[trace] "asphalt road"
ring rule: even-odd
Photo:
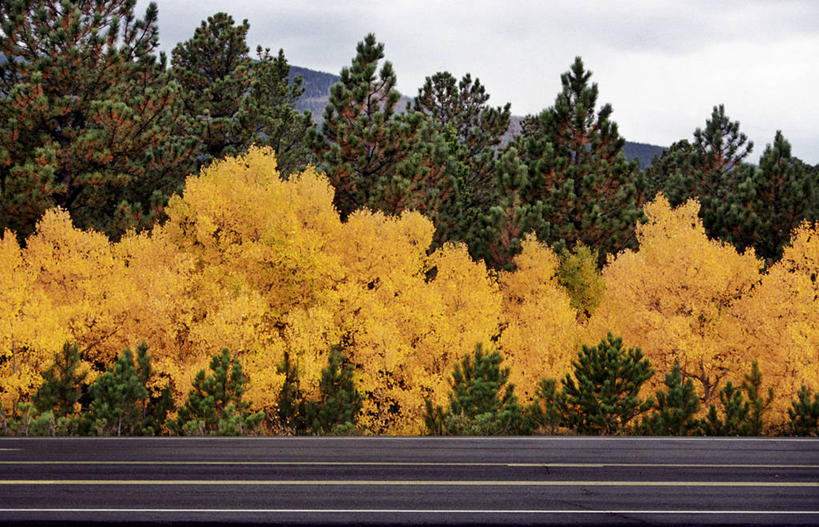
[[[24,522],[72,522],[310,524],[432,524],[665,525],[819,525],[819,439],[597,438],[264,438],[216,439],[169,438],[149,439],[0,439],[0,524]]]

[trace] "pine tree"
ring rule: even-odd
[[[78,345],[66,342],[61,351],[55,357],[55,362],[43,374],[43,382],[34,397],[34,404],[37,410],[41,412],[52,411],[56,417],[69,417],[75,413],[75,407],[82,394],[82,387],[87,373],[80,369],[81,361]]]
[[[384,58],[384,45],[376,42],[374,34],[369,34],[357,46],[357,54],[350,67],[342,68],[339,82],[332,87],[321,131],[310,134],[312,147],[321,168],[325,170],[335,190],[335,204],[343,219],[356,210],[363,207],[394,213],[410,208],[404,203],[418,171],[413,167],[400,166],[406,163],[412,149],[414,138],[423,123],[422,116],[412,113],[406,116],[398,116],[395,108],[401,96],[395,87],[397,79],[390,61],[385,61],[379,70],[379,64]]]
[[[320,381],[320,397],[318,401],[311,401],[307,403],[307,412],[309,424],[313,434],[334,434],[354,432],[357,415],[362,407],[362,398],[354,385],[352,376],[353,372],[351,365],[345,362],[344,353],[335,345],[328,356],[329,366],[323,369]]]
[[[284,177],[301,170],[313,161],[308,141],[309,132],[315,127],[310,112],[299,112],[293,108],[304,91],[301,75],[290,80],[290,67],[281,48],[276,56],[272,56],[269,50],[257,47],[257,60],[253,65],[253,77],[249,91],[240,108],[240,114],[250,129],[252,142],[258,145],[272,146],[276,154],[277,168]]]
[[[439,246],[448,241],[462,241],[471,246],[475,243],[476,226],[482,212],[498,199],[493,189],[496,151],[509,127],[511,115],[510,104],[499,107],[490,107],[487,103],[490,96],[478,79],[473,80],[468,73],[459,81],[448,72],[440,72],[427,78],[414,100],[414,110],[424,115],[433,125],[448,147],[445,154],[449,159],[435,159],[437,165],[448,164],[447,171],[449,179],[443,182],[445,188],[433,214],[428,214],[436,224],[435,246]]]
[[[182,88],[185,118],[178,124],[200,142],[198,157],[201,166],[206,165],[216,159],[240,153],[250,142],[250,132],[241,118],[242,101],[246,98],[253,82],[252,67],[246,40],[249,24],[246,19],[238,26],[230,15],[221,12],[209,17],[196,29],[192,38],[177,45],[172,52],[172,74]]]
[[[443,127],[453,127],[460,141],[466,146],[465,161],[469,161],[473,170],[480,171],[478,164],[486,153],[493,158],[492,148],[501,143],[502,138],[509,128],[511,114],[509,102],[502,107],[491,107],[486,104],[490,97],[485,88],[477,78],[473,81],[470,74],[466,74],[459,82],[450,72],[440,72],[430,77],[426,77],[425,82],[414,99],[414,109],[434,120]]]
[[[137,353],[135,358],[130,349],[125,349],[108,371],[96,379],[89,389],[92,401],[85,417],[85,432],[101,435],[132,436],[157,435],[161,432],[168,413],[174,409],[173,393],[169,382],[157,393],[152,393],[148,386],[152,374],[151,359],[147,344],[143,343],[137,346]]]
[[[623,349],[622,338],[615,338],[610,332],[598,345],[590,347],[584,344],[578,353],[578,359],[572,362],[574,376],[567,374],[562,381],[565,404],[564,412],[567,424],[581,433],[602,434],[615,434],[624,431],[631,420],[638,415],[649,410],[653,405],[652,397],[644,400],[639,397],[640,387],[654,374],[649,362],[643,355],[639,347]]]
[[[586,70],[581,59],[577,57],[570,70],[561,76],[562,89],[553,106],[534,116],[527,117],[522,124],[522,132],[513,143],[528,170],[528,185],[522,194],[527,203],[542,202],[542,223],[535,231],[539,240],[559,249],[571,248],[580,243],[599,251],[601,261],[605,256],[635,245],[634,227],[643,217],[640,208],[643,202],[644,182],[636,162],[627,162],[622,151],[625,141],[619,134],[616,123],[610,120],[612,107],[605,103],[596,114],[598,91],[597,83],[590,83],[591,72]]]
[[[736,386],[729,380],[719,393],[719,400],[722,410],[722,417],[718,412],[716,405],[711,404],[705,419],[702,423],[703,432],[710,436],[747,436],[751,434],[750,412],[750,404],[744,398],[741,388]]]
[[[789,431],[792,435],[799,436],[815,436],[819,435],[819,393],[814,394],[806,386],[802,385],[797,395],[797,399],[793,401],[791,407],[787,409],[789,418],[788,425]],[[810,399],[813,394],[813,400]]]
[[[740,129],[740,123],[727,117],[723,104],[715,107],[704,129],[696,129],[693,143],[686,140],[675,143],[648,169],[647,174],[652,192],[662,191],[674,207],[692,198],[700,200],[700,215],[709,236],[731,243],[740,251],[752,248],[769,263],[779,259],[793,229],[804,220],[815,221],[819,215],[816,198],[818,185],[813,169],[791,155],[791,146],[779,130],[760,159],[758,168],[744,162],[752,151],[753,144]]]
[[[763,416],[765,412],[770,406],[774,397],[774,392],[773,387],[769,386],[767,390],[767,396],[763,398],[762,389],[762,374],[758,365],[758,361],[753,360],[751,371],[746,375],[742,386],[748,398],[750,407],[749,418],[749,431],[750,435],[757,436],[762,435],[764,425]]]
[[[441,407],[434,407],[427,398],[425,421],[430,432],[439,431],[444,434],[465,435],[501,435],[531,433],[528,423],[523,418],[523,409],[514,394],[514,385],[508,383],[509,368],[501,369],[500,365],[503,360],[498,350],[485,354],[482,345],[478,342],[473,355],[466,355],[460,363],[456,363],[450,382],[451,388],[449,407],[445,413]]]
[[[819,182],[810,167],[791,155],[791,145],[778,130],[773,143],[768,145],[760,159],[758,169],[748,168],[744,180],[738,182],[736,191],[728,194],[721,200],[715,216],[721,219],[711,227],[710,233],[733,244],[740,250],[753,246],[758,255],[769,262],[780,259],[783,247],[788,243],[792,232],[803,220],[814,221],[819,219],[819,211],[815,206],[813,197],[819,188]]]
[[[32,232],[43,211],[57,205],[69,211],[76,226],[95,229],[116,237],[130,227],[144,227],[159,219],[169,196],[178,191],[190,167],[192,144],[170,131],[179,116],[178,86],[168,80],[163,56],[154,54],[158,43],[157,6],[151,2],[141,20],[134,16],[135,0],[101,0],[96,2],[53,0],[3,2],[0,12],[0,53],[7,59],[0,64],[0,93],[5,102],[0,107],[0,230],[10,228],[22,238]]]
[[[282,363],[278,367],[278,371],[285,375],[284,382],[278,398],[277,409],[278,422],[290,433],[300,434],[306,432],[307,422],[307,403],[299,385],[299,376],[297,368],[290,357],[290,353],[285,352]]]
[[[564,413],[566,406],[566,402],[564,393],[557,389],[557,383],[555,379],[542,379],[539,383],[535,395],[535,400],[526,410],[526,419],[528,419],[532,428],[544,430],[549,434],[553,435],[556,434],[560,426],[565,426],[567,422],[567,417]]]
[[[692,380],[688,379],[684,382],[678,365],[674,365],[672,372],[666,374],[665,381],[666,391],[656,391],[656,405],[652,414],[641,422],[639,429],[641,433],[652,435],[681,436],[686,436],[697,432],[700,427],[699,419],[694,418],[700,407],[699,397],[695,393]]]
[[[740,388],[729,381],[719,393],[719,398],[722,414],[721,416],[715,404],[711,404],[705,420],[701,423],[701,427],[706,435],[734,436],[758,436],[764,434],[764,414],[773,400],[773,387],[768,387],[766,398],[762,396],[762,375],[757,362],[753,361],[750,372],[746,374]]]
[[[522,243],[528,234],[534,232],[547,239],[552,231],[551,225],[544,219],[545,210],[543,201],[530,199],[529,193],[530,181],[528,168],[522,161],[515,148],[511,148],[502,154],[496,166],[493,185],[496,201],[472,223],[473,232],[470,236],[470,254],[477,259],[483,259],[488,266],[498,269],[513,270],[512,259],[522,250]]]
[[[658,182],[658,190],[662,190],[674,207],[693,197],[698,197],[703,207],[707,207],[722,197],[732,179],[738,180],[732,173],[742,168],[744,159],[753,151],[753,144],[739,128],[741,124],[737,121],[731,121],[725,112],[724,104],[714,107],[704,129],[698,128],[694,131],[694,142],[682,141],[673,145],[651,166],[649,179]]]
[[[206,370],[200,370],[197,374],[184,404],[178,411],[177,419],[167,424],[174,431],[182,435],[239,435],[253,432],[257,428],[264,416],[263,412],[252,414],[248,411],[251,403],[241,400],[246,388],[247,377],[243,374],[241,365],[237,358],[232,360],[228,349],[223,349],[222,353],[213,356],[210,363],[211,373],[206,377]]]
[[[108,371],[96,379],[89,389],[92,401],[86,418],[91,428],[99,435],[141,435],[142,407],[143,402],[148,396],[148,391],[137,372],[132,351],[126,348]],[[147,346],[143,346],[143,353]]]

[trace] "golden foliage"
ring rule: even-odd
[[[58,315],[48,296],[36,286],[36,270],[26,261],[13,233],[6,230],[0,240],[0,325],[0,402],[7,411],[15,412],[18,402],[29,399],[39,386],[41,381],[40,373],[47,369],[53,361],[53,356],[61,347],[66,334],[60,323]]]
[[[510,381],[515,384],[518,395],[525,401],[532,398],[541,378],[559,378],[568,370],[578,348],[580,337],[576,311],[571,307],[571,300],[567,292],[558,283],[559,260],[552,250],[539,243],[533,235],[529,235],[522,244],[522,251],[514,260],[517,270],[513,272],[502,272],[499,279],[504,298],[502,319],[503,329],[498,346],[506,359],[504,365],[511,368]]]
[[[694,199],[673,210],[664,196],[660,195],[644,208],[649,221],[637,227],[639,251],[628,250],[611,259],[603,272],[606,286],[603,302],[590,321],[590,340],[598,339],[609,330],[633,345],[640,346],[656,371],[667,372],[678,363],[684,375],[693,379],[701,397],[708,402],[715,396],[723,378],[741,379],[750,362],[747,351],[740,348],[738,337],[742,330],[734,322],[731,310],[734,303],[748,293],[759,280],[762,263],[751,251],[739,255],[731,246],[708,239],[698,215],[699,205]],[[662,374],[652,378],[652,390],[660,386]]]
[[[790,245],[785,248],[783,258],[771,267],[751,293],[736,304],[734,312],[741,329],[738,335],[739,346],[745,350],[746,362],[757,360],[764,375],[763,380],[775,388],[775,397],[771,410],[771,420],[779,424],[785,419],[787,410],[801,386],[819,387],[819,224],[802,223],[793,233]]]
[[[677,362],[697,382],[701,397],[711,399],[724,379],[740,380],[754,358],[760,361],[765,376],[777,385],[776,415],[783,416],[785,404],[801,383],[817,388],[819,236],[816,225],[801,226],[782,260],[762,275],[758,258],[706,238],[695,201],[673,210],[662,196],[645,208],[650,222],[638,226],[639,250],[620,253],[604,268],[605,294],[587,324],[558,280],[559,259],[532,236],[526,238],[514,272],[490,273],[483,263],[471,260],[464,245],[447,244],[429,254],[435,226],[417,211],[391,216],[365,210],[354,212],[343,224],[333,206],[333,190],[324,176],[310,169],[282,180],[272,150],[254,147],[245,155],[216,163],[187,180],[183,195],[172,198],[167,208],[168,222],[147,233],[128,233],[114,244],[101,234],[76,230],[65,210],[48,210],[22,250],[11,232],[4,233],[0,243],[0,398],[6,409],[31,396],[64,340],[76,341],[93,379],[125,348],[147,340],[154,358],[154,390],[170,378],[179,398],[213,353],[226,346],[243,364],[254,409],[273,415],[284,378],[278,367],[286,354],[299,373],[301,389],[314,398],[331,346],[339,345],[355,368],[354,381],[365,399],[359,422],[367,433],[421,434],[425,397],[444,405],[454,364],[481,342],[501,349],[522,403],[532,397],[539,379],[565,374],[581,342],[596,342],[609,331],[642,348],[656,370],[655,387]],[[595,302],[602,289],[596,281],[590,289]],[[581,282],[595,273],[575,272]]]

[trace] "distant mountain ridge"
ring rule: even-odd
[[[324,109],[329,100],[330,88],[340,80],[340,76],[297,66],[291,65],[290,74],[291,79],[300,75],[303,81],[302,86],[306,89],[295,106],[298,111],[311,111],[314,122],[320,123],[323,119]],[[656,145],[632,142],[627,141],[623,150],[625,157],[630,160],[637,159],[642,170],[651,165],[655,157],[660,155],[664,148]],[[523,118],[519,116],[512,116],[512,121],[508,132],[504,138],[504,142],[509,140],[520,131],[520,122]],[[404,110],[405,102],[411,102],[411,98],[404,96],[399,104],[400,110]]]

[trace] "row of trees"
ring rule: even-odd
[[[258,48],[256,60],[250,59],[246,42],[247,22],[237,26],[231,17],[221,12],[207,19],[188,41],[179,44],[172,50],[170,64],[164,54],[158,54],[158,9],[152,2],[141,19],[134,15],[135,0],[107,0],[99,2],[42,0],[33,2],[13,1],[0,4],[0,229],[13,229],[21,238],[31,233],[42,214],[55,205],[69,211],[76,226],[95,229],[117,240],[129,228],[144,229],[165,218],[164,209],[169,197],[181,191],[185,177],[216,159],[245,151],[251,143],[276,147],[283,168],[290,169],[307,162],[306,131],[314,126],[309,115],[294,111],[293,105],[303,91],[300,79],[289,80],[290,69],[282,51],[275,55]]]
[[[129,227],[146,228],[166,218],[165,207],[170,196],[181,191],[185,176],[227,155],[241,154],[252,144],[273,146],[285,176],[311,164],[326,173],[336,191],[334,203],[343,221],[362,206],[389,214],[418,210],[434,222],[434,247],[453,241],[466,243],[472,257],[498,269],[511,269],[529,232],[559,253],[584,247],[596,252],[599,266],[608,256],[636,246],[635,227],[645,219],[641,208],[661,190],[675,206],[697,197],[707,233],[740,249],[753,248],[769,265],[779,258],[792,230],[803,220],[815,221],[819,210],[818,170],[793,157],[787,140],[779,132],[763,154],[758,167],[745,163],[753,145],[719,105],[693,139],[676,142],[645,173],[623,156],[624,141],[611,117],[612,106],[598,104],[598,88],[579,57],[561,77],[562,88],[553,105],[523,120],[521,133],[502,146],[511,118],[510,104],[492,107],[485,86],[468,74],[459,80],[446,71],[429,76],[408,108],[401,108],[395,71],[372,33],[357,45],[355,57],[332,89],[320,129],[314,126],[310,115],[292,109],[303,90],[300,79],[291,80],[285,55],[258,48],[252,59],[246,41],[249,24],[219,12],[201,23],[191,38],[173,48],[169,62],[157,52],[157,7],[152,3],[141,20],[134,15],[135,0],[89,2],[40,1],[4,3],[0,8],[0,186],[0,229],[11,228],[24,240],[45,210],[57,205],[69,211],[76,227],[96,229],[117,240]]]
[[[208,376],[203,368],[198,372],[182,406],[176,407],[169,383],[157,391],[152,389],[151,357],[146,344],[138,345],[136,358],[130,349],[125,349],[108,370],[89,383],[76,345],[66,343],[52,365],[43,374],[43,381],[31,402],[22,403],[18,411],[8,415],[0,406],[0,425],[4,434],[21,435],[94,435],[139,436],[172,433],[182,435],[239,435],[253,432],[265,416],[262,412],[251,413],[247,402],[242,399],[247,379],[238,360],[232,360],[227,349],[211,358]]]
[[[518,403],[508,368],[501,368],[502,358],[499,352],[484,353],[480,343],[454,367],[447,410],[426,398],[424,422],[431,435],[516,435],[538,433],[620,434],[624,433],[671,436],[704,435],[758,436],[767,432],[763,418],[773,399],[773,387],[763,394],[761,373],[755,361],[739,388],[729,382],[719,392],[720,411],[713,402],[704,418],[697,417],[701,405],[690,379],[684,380],[677,365],[665,377],[665,390],[657,390],[655,399],[641,397],[641,386],[655,373],[639,348],[624,349],[622,340],[609,334],[597,346],[583,346],[558,390],[555,379],[541,379],[533,402],[525,407]],[[145,343],[138,347],[136,361],[128,348],[106,372],[89,385],[83,384],[87,373],[81,371],[77,347],[66,344],[44,376],[32,403],[22,405],[20,416],[8,419],[0,406],[2,433],[22,435],[238,435],[259,433],[264,412],[251,413],[243,398],[246,380],[238,360],[232,360],[227,349],[211,358],[209,375],[200,369],[183,405],[176,410],[169,385],[153,395],[149,388],[150,360]],[[289,376],[279,396],[277,425],[272,432],[347,435],[362,432],[355,426],[363,402],[353,380],[352,370],[339,349],[333,349],[321,377],[319,400],[308,400],[299,389],[297,376],[287,363],[281,365]],[[780,433],[807,436],[819,434],[819,396],[803,386],[788,410],[789,419]],[[84,396],[91,404],[79,403]]]
[[[788,418],[787,410],[803,385],[815,390],[819,383],[816,354],[819,347],[819,235],[817,225],[805,223],[795,230],[780,260],[768,267],[753,254],[708,238],[693,199],[674,209],[662,195],[641,209],[647,220],[636,228],[637,249],[622,251],[598,271],[592,251],[579,251],[563,259],[532,235],[525,239],[511,271],[494,271],[470,257],[466,245],[448,243],[434,249],[435,226],[417,211],[390,216],[367,210],[354,211],[342,222],[328,178],[311,168],[283,179],[271,148],[253,148],[245,155],[216,162],[188,179],[183,193],[169,200],[166,222],[142,233],[129,232],[116,242],[100,233],[75,228],[67,211],[51,209],[21,246],[13,232],[3,233],[0,254],[0,399],[10,415],[19,415],[20,404],[31,400],[64,341],[76,342],[91,381],[108,370],[123,350],[150,341],[154,358],[152,388],[156,394],[169,382],[178,405],[214,349],[231,348],[249,378],[247,391],[254,412],[263,411],[271,428],[278,422],[280,394],[288,392],[300,418],[289,423],[295,429],[313,429],[314,413],[299,409],[300,391],[308,401],[320,400],[321,374],[334,347],[344,353],[361,398],[358,426],[369,433],[421,433],[426,399],[435,406],[444,404],[450,387],[446,379],[456,363],[480,341],[503,353],[522,401],[534,400],[541,379],[561,377],[582,345],[597,342],[610,331],[643,350],[656,370],[669,373],[677,365],[683,378],[691,380],[704,412],[730,380],[737,387],[755,360],[777,390],[766,417],[768,427],[781,427]],[[654,376],[643,389],[656,392],[663,380]]]
[[[508,382],[510,370],[501,368],[502,356],[496,351],[484,355],[480,343],[472,356],[468,355],[455,365],[447,410],[426,400],[425,424],[431,434],[482,435],[548,433],[573,433],[599,435],[624,434],[675,436],[700,435],[760,435],[766,432],[763,417],[773,399],[773,388],[768,386],[767,397],[762,393],[762,375],[755,361],[739,388],[730,382],[720,390],[718,405],[712,402],[706,415],[698,419],[701,404],[690,379],[684,380],[677,365],[665,377],[663,389],[656,391],[656,399],[642,396],[641,386],[655,373],[639,348],[624,348],[622,340],[609,334],[594,346],[582,346],[568,373],[560,381],[560,390],[555,379],[541,379],[534,401],[525,407],[518,403],[513,384]],[[801,436],[816,435],[819,422],[819,397],[803,386],[788,411],[789,420],[782,431]]]

